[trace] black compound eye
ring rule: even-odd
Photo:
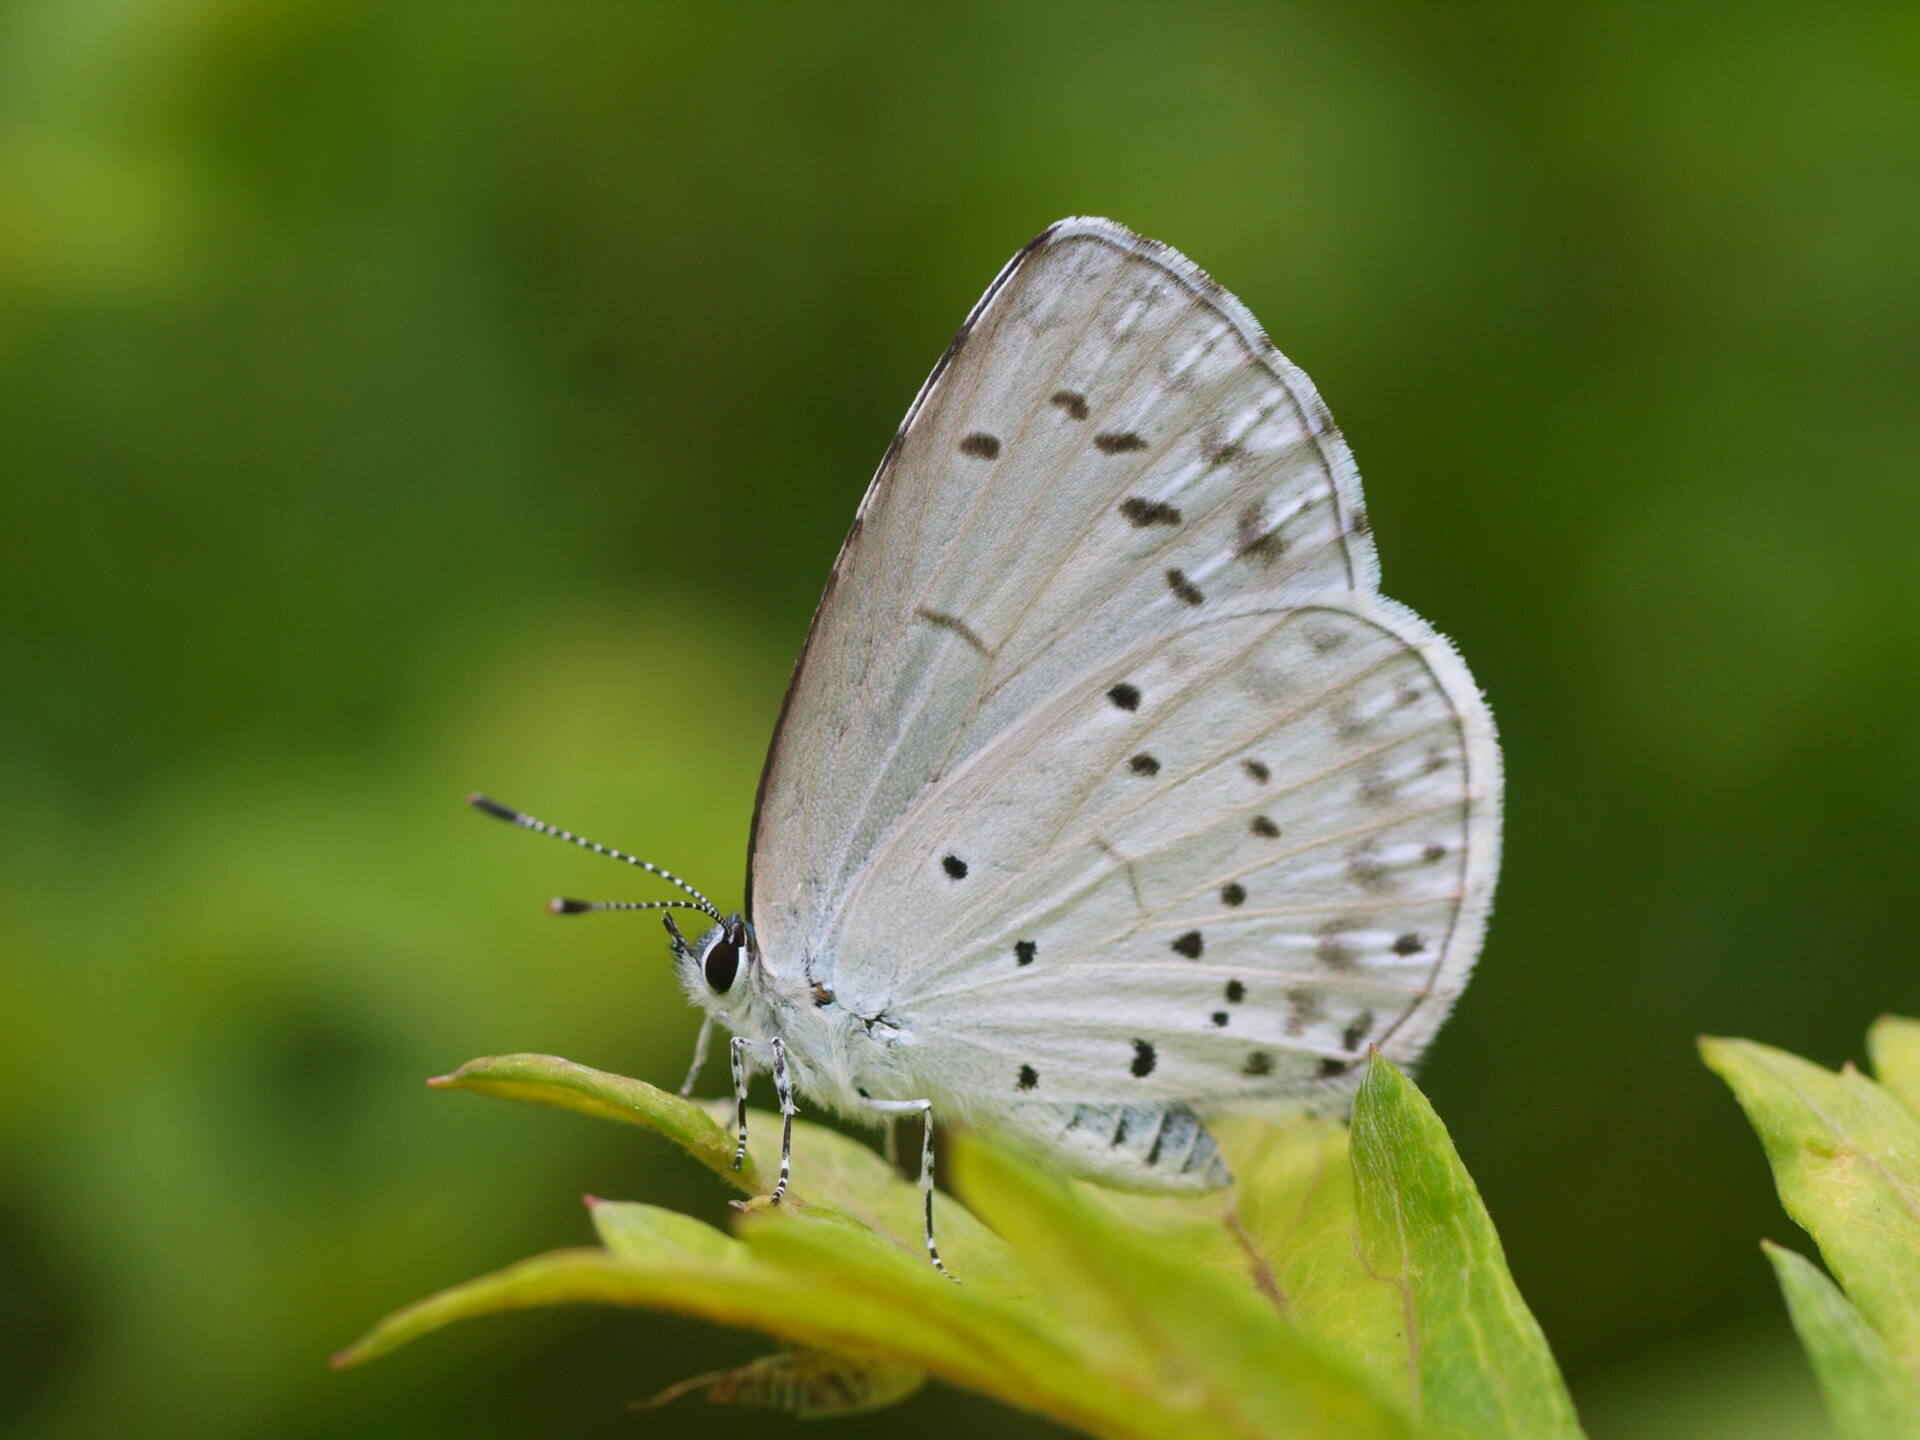
[[[740,945],[730,936],[724,935],[708,950],[704,963],[705,976],[709,985],[716,993],[724,994],[729,991],[737,976],[740,960]]]

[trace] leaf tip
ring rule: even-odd
[[[602,1198],[587,1192],[582,1197],[582,1203],[591,1211],[597,1210],[602,1205],[606,1203]]]
[[[333,1353],[328,1360],[329,1367],[336,1370],[343,1370],[352,1366],[356,1363],[356,1346],[347,1346]]]
[[[437,1089],[452,1088],[458,1084],[457,1074],[450,1073],[429,1077],[425,1082],[428,1087]]]

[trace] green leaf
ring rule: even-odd
[[[1270,1300],[1233,1277],[1197,1264],[1091,1207],[1033,1163],[971,1139],[954,1145],[960,1185],[972,1206],[1032,1264],[1047,1294],[1059,1304],[1063,1322],[1085,1366],[1141,1420],[1153,1414],[1143,1433],[1188,1436],[1275,1435],[1382,1436],[1411,1434],[1399,1407],[1305,1332],[1288,1322]]]
[[[969,1206],[938,1196],[942,1252],[964,1283],[955,1285],[928,1265],[922,1246],[922,1195],[866,1144],[800,1118],[794,1126],[794,1187],[777,1210],[759,1197],[740,1205],[736,1237],[652,1206],[589,1200],[604,1250],[554,1252],[397,1311],[339,1359],[354,1364],[457,1319],[531,1305],[585,1303],[644,1306],[751,1329],[780,1340],[787,1352],[670,1388],[660,1400],[702,1389],[713,1399],[783,1405],[806,1414],[849,1413],[908,1395],[927,1373],[1099,1437],[1235,1440],[1414,1436],[1409,1396],[1426,1416],[1421,1434],[1577,1437],[1571,1410],[1538,1331],[1514,1290],[1490,1224],[1438,1121],[1410,1084],[1382,1062],[1362,1089],[1354,1138],[1331,1119],[1223,1120],[1217,1131],[1239,1181],[1229,1191],[1187,1198],[1127,1196],[1054,1177],[1040,1165],[968,1136],[955,1137],[954,1169]],[[648,1086],[543,1056],[477,1060],[440,1083],[640,1124],[673,1138],[733,1183],[730,1105],[689,1103]],[[778,1116],[750,1114],[752,1173],[771,1174],[779,1140]]]
[[[1920,1117],[1850,1066],[1839,1075],[1777,1049],[1747,1041],[1708,1038],[1700,1043],[1706,1063],[1728,1083],[1763,1143],[1785,1211],[1816,1240],[1827,1265],[1861,1315],[1903,1365],[1920,1373]]]
[[[1810,1261],[1790,1250],[1763,1242],[1763,1248],[1773,1265],[1796,1330],[1810,1358],[1841,1440],[1909,1440],[1920,1433],[1920,1387],[1835,1284]]]
[[[671,1210],[634,1202],[610,1202],[589,1196],[586,1200],[596,1232],[606,1250],[614,1256],[641,1264],[676,1256],[698,1264],[749,1264],[749,1254],[740,1242],[705,1223]]]
[[[1212,1124],[1236,1181],[1229,1190],[1184,1199],[1126,1194],[1086,1184],[1078,1187],[1082,1199],[1155,1236],[1161,1246],[1209,1268],[1236,1275],[1303,1328],[1329,1342],[1391,1394],[1405,1393],[1410,1373],[1400,1286],[1390,1277],[1372,1274],[1362,1260],[1347,1126],[1327,1117],[1303,1117],[1280,1124],[1244,1117],[1228,1117]]]
[[[1902,1017],[1887,1015],[1875,1022],[1868,1032],[1868,1051],[1878,1083],[1893,1094],[1911,1112],[1920,1116],[1920,1021]]]
[[[452,1073],[427,1081],[433,1088],[470,1090],[483,1094],[544,1105],[655,1130],[736,1187],[753,1193],[761,1188],[751,1162],[739,1172],[732,1169],[734,1142],[701,1104],[634,1079],[604,1072],[548,1055],[514,1054],[473,1060]]]
[[[1545,1340],[1512,1280],[1497,1234],[1443,1124],[1422,1095],[1393,1065],[1375,1056],[1357,1096],[1351,1131],[1362,1251],[1367,1269],[1399,1287],[1414,1409],[1431,1436],[1529,1439],[1580,1436],[1576,1414]]]

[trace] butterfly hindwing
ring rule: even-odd
[[[1458,992],[1479,945],[1497,854],[1498,759],[1485,709],[1457,657],[1412,614],[1374,596],[1239,616],[1161,636],[1128,655],[1122,671],[1093,673],[956,770],[873,857],[860,891],[893,896],[912,933],[912,968],[892,980],[892,1006],[923,1032],[924,1064],[961,1076],[997,1076],[1005,1103],[1200,1100],[1219,1107],[1333,1089],[1372,1045],[1396,1059],[1414,1059]],[[1108,695],[1109,674],[1124,674],[1139,703],[1123,710]],[[956,853],[969,869],[956,881],[937,862]]]

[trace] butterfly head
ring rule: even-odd
[[[753,992],[758,986],[759,955],[753,929],[738,913],[710,927],[696,942],[688,943],[673,926],[669,926],[671,943],[681,981],[694,1003],[717,1013],[724,1013]]]

